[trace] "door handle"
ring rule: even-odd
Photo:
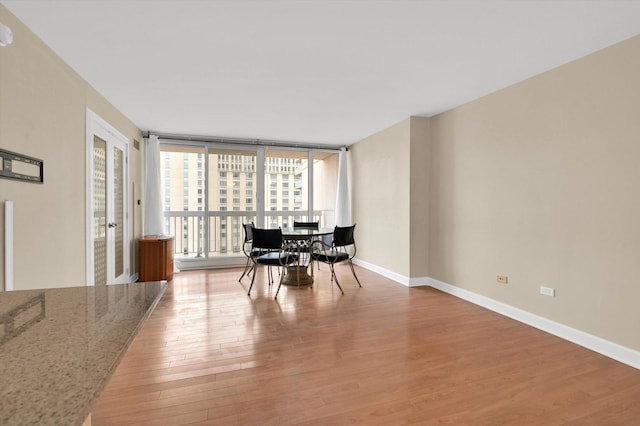
[[[118,224],[114,222],[110,222],[109,224],[108,222],[108,227],[110,228],[114,228],[118,226]]]

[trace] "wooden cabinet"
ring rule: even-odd
[[[149,281],[172,280],[174,265],[173,255],[174,237],[170,236],[147,235],[138,239],[140,267],[139,281]]]

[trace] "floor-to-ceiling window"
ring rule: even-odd
[[[256,221],[255,213],[257,205],[256,194],[256,152],[248,151],[237,151],[221,149],[208,149],[208,184],[205,190],[208,200],[208,215],[209,243],[208,252],[209,256],[215,256],[242,253],[242,246],[244,239],[242,224]]]
[[[335,226],[335,209],[337,190],[339,155],[334,152],[319,152],[315,151],[313,154],[312,192],[311,190],[312,204],[314,213],[313,220],[319,220],[322,226],[332,228]]]
[[[171,235],[175,236],[174,246],[177,254],[185,256],[201,257],[205,256],[205,208],[204,200],[205,194],[204,173],[205,147],[162,145],[161,150],[161,177],[163,184],[163,207],[166,223],[165,227]]]
[[[244,239],[243,224],[252,222],[259,227],[271,228],[292,226],[294,220],[306,221],[318,220],[321,226],[334,227],[334,218],[338,157],[336,151],[237,146],[207,143],[174,143],[161,140],[161,158],[164,201],[163,205],[166,228],[170,234],[175,236],[176,259],[199,266],[231,265],[243,256],[242,247]]]
[[[309,204],[308,199],[309,189],[308,180],[309,164],[308,159],[309,155],[308,151],[290,150],[266,150],[264,175],[265,189],[265,226],[271,228],[293,226],[293,220],[306,221],[310,215],[312,221],[317,219],[315,212],[309,212]]]

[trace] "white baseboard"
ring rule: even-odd
[[[363,267],[379,274],[396,282],[408,287],[427,286],[429,285],[429,277],[417,277],[411,278],[394,272],[389,270],[370,263],[357,258],[353,258],[353,263]]]
[[[430,286],[437,289],[495,312],[574,343],[613,359],[640,370],[640,352],[548,319],[462,288],[427,277],[410,278],[354,257],[353,263],[377,273],[407,287]]]
[[[434,279],[429,277],[429,285],[434,288],[488,309],[508,317],[559,337],[594,351],[640,370],[640,352],[590,334],[509,305],[464,289]]]
[[[410,278],[389,270],[370,263],[357,258],[354,258],[352,261],[354,264],[365,268],[394,281],[405,286],[410,287]]]

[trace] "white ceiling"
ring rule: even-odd
[[[480,1],[339,1],[243,1],[153,1],[149,0],[125,1],[6,1],[1,2],[46,42],[61,57],[141,129],[168,133],[336,144],[350,144],[412,115],[430,116],[545,71],[640,33],[640,1]]]

